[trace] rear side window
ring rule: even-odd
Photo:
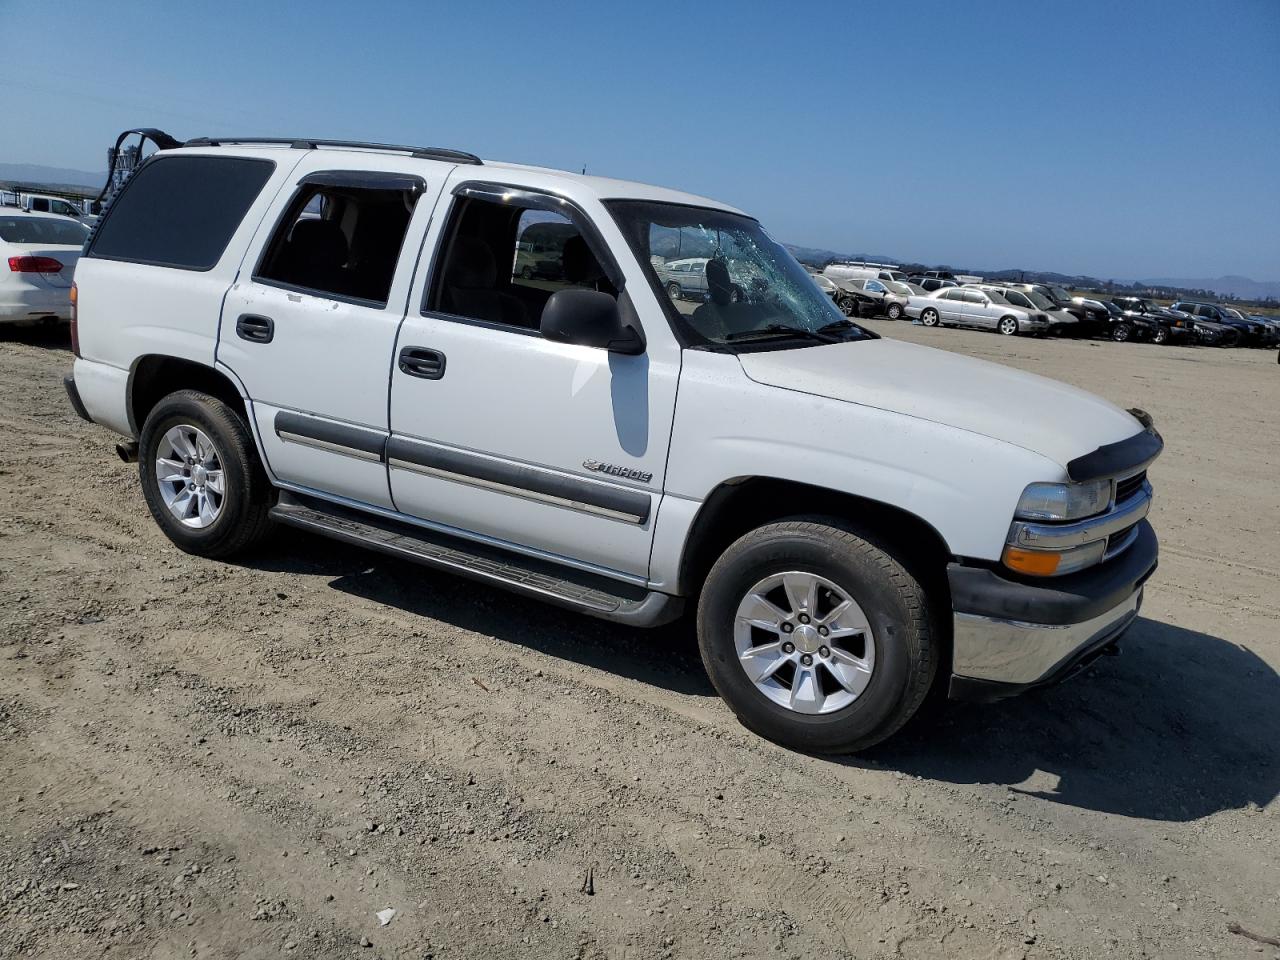
[[[259,159],[201,156],[167,156],[147,162],[133,175],[99,226],[87,256],[203,271],[214,268],[245,214],[273,172],[274,162]]]

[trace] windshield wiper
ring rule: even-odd
[[[859,326],[847,318],[843,318],[838,320],[828,323],[818,328],[817,333],[834,333],[838,331],[856,330],[860,336],[865,332]]]
[[[725,342],[744,342],[798,337],[824,343],[839,343],[841,338],[832,336],[828,333],[774,323],[761,328],[730,333],[723,338]]]

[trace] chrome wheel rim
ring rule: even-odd
[[[897,320],[901,313],[901,307],[895,304],[889,307],[887,313],[889,318],[893,320]]]
[[[835,712],[852,704],[864,692],[874,673],[876,649],[873,631],[863,610],[846,590],[826,578],[807,572],[792,571],[766,576],[749,589],[738,605],[734,623],[734,642],[740,665],[757,690],[780,707],[804,714],[819,715]]]
[[[927,326],[933,326],[937,321],[937,314],[932,311],[926,311],[922,317],[923,324]]]
[[[225,490],[223,467],[217,449],[205,433],[193,425],[181,424],[168,429],[157,446],[154,467],[160,495],[172,516],[185,526],[197,529],[208,527],[218,519],[224,504]]]
[[[1011,335],[1017,331],[1017,322],[1005,319],[1001,324],[1001,332],[1006,335]]]

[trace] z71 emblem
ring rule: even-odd
[[[582,464],[587,470],[638,481],[646,484],[652,480],[652,473],[630,468],[593,460],[586,460]]]

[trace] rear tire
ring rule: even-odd
[[[891,736],[917,712],[932,684],[936,663],[928,600],[922,586],[891,554],[850,527],[824,518],[798,518],[769,524],[745,534],[722,554],[706,579],[698,606],[698,637],[701,656],[713,684],[742,723],[756,733],[785,746],[812,753],[848,753],[864,749]]]
[[[939,325],[939,315],[935,308],[926,308],[921,314],[921,321],[924,326],[929,327],[933,327]]]
[[[230,406],[214,397],[191,389],[167,395],[150,411],[140,435],[138,465],[144,497],[154,519],[169,539],[184,552],[220,560],[249,549],[263,538],[272,527],[268,514],[275,501],[275,493],[260,463],[249,428]],[[180,445],[195,455],[184,459]]]

